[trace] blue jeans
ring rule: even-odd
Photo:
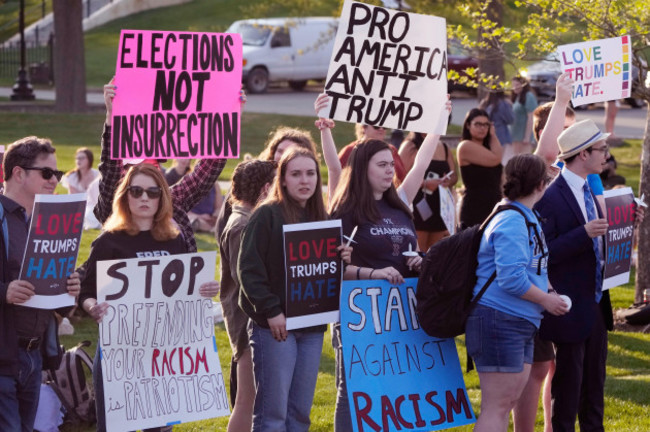
[[[42,360],[40,350],[36,349],[28,351],[22,348],[18,348],[19,373],[17,377],[13,376],[0,376],[0,431],[7,432],[32,432],[37,411],[42,379]]]
[[[307,332],[289,331],[286,341],[280,343],[274,339],[269,329],[262,328],[250,320],[248,329],[251,347],[256,390],[253,418],[253,432],[291,432],[308,431],[310,426],[310,414],[318,373],[323,343],[323,332]]]
[[[103,384],[103,378],[100,354],[100,344],[98,340],[97,345],[97,349],[93,361],[93,385],[96,401],[96,406],[95,404],[97,422],[96,427],[97,432],[106,432],[106,427],[105,404]],[[172,431],[172,426],[166,426],[154,428],[143,429],[144,432],[168,432]]]
[[[337,388],[337,395],[335,409],[334,432],[347,432],[353,430],[351,413],[350,409],[347,389],[341,336],[340,323],[337,323],[332,326],[332,343],[335,353],[335,384]]]

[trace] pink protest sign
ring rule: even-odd
[[[239,95],[242,73],[242,43],[240,35],[224,33],[169,32],[159,31],[122,30],[119,44],[115,80],[117,89],[113,104],[111,158],[116,159],[147,158],[239,158],[240,124],[240,106]]]
[[[575,81],[572,103],[575,106],[630,97],[631,91],[632,72],[631,59],[632,55],[631,40],[629,36],[620,37],[583,42],[559,46],[558,51],[563,72],[568,72]]]

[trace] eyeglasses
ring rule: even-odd
[[[491,123],[477,122],[473,122],[472,125],[476,127],[489,128],[491,125]]]
[[[156,199],[160,198],[163,190],[159,187],[152,187],[145,189],[139,186],[128,186],[127,189],[130,195],[134,198],[140,198],[145,192],[148,198],[152,199]]]
[[[602,152],[605,154],[609,153],[609,149],[610,150],[608,145],[604,146],[599,148],[593,147],[590,148],[591,151],[597,151]]]
[[[64,174],[64,173],[58,170],[54,170],[48,167],[27,167],[21,166],[19,167],[25,170],[29,170],[40,171],[41,175],[44,180],[50,180],[54,175],[59,182]]]

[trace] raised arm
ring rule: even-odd
[[[320,117],[314,124],[319,128],[321,137],[321,143],[323,155],[328,171],[328,196],[332,198],[341,175],[342,167],[337,152],[334,140],[332,135],[331,130],[335,125],[333,120]],[[316,114],[327,107],[329,103],[329,96],[325,93],[321,93],[317,98],[314,104]]]
[[[228,159],[221,158],[219,159],[201,159],[192,172],[186,175],[171,188],[172,201],[175,208],[188,212],[206,196],[215,184]],[[246,95],[242,89],[240,92],[240,101],[243,105],[246,101]]]
[[[114,84],[114,77],[109,83],[104,86],[104,98],[106,109],[106,119],[102,136],[100,161],[98,168],[101,175],[99,183],[99,194],[97,203],[93,211],[98,221],[102,224],[106,221],[112,212],[112,204],[115,191],[122,176],[123,167],[122,160],[111,159],[110,154],[112,113],[112,101],[115,96],[117,88]]]
[[[427,134],[422,144],[415,157],[413,165],[411,169],[408,173],[399,187],[397,192],[403,192],[406,198],[408,203],[412,203],[419,189],[421,188],[425,172],[434,154],[439,143],[440,134]],[[451,102],[447,94],[447,101],[443,110],[441,111],[436,130],[440,130],[442,123],[446,124],[451,112]]]
[[[574,81],[568,73],[563,73],[558,78],[556,84],[556,99],[550,111],[547,122],[541,134],[535,154],[541,157],[546,161],[547,165],[551,165],[555,160],[560,151],[557,143],[557,139],[564,129],[566,113],[567,108],[571,99]]]
[[[499,140],[496,134],[495,128],[493,124],[490,125],[490,136],[489,149],[479,144],[469,141],[464,141],[460,143],[457,152],[458,161],[460,166],[465,166],[471,164],[488,167],[493,167],[499,165],[502,159],[503,149]]]

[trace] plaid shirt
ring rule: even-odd
[[[201,199],[207,195],[216,182],[226,163],[226,159],[201,159],[192,172],[186,175],[177,183],[170,187],[173,209],[173,216],[184,239],[188,252],[197,252],[197,247],[192,228],[187,214]],[[100,163],[98,167],[102,177],[99,184],[99,196],[98,201],[94,209],[94,214],[103,225],[112,212],[112,204],[115,190],[124,173],[122,160],[110,159],[111,127],[104,124],[104,130],[102,136],[102,146]]]

